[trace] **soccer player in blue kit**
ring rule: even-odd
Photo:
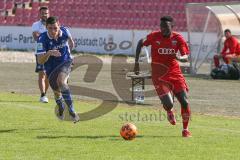
[[[73,102],[69,87],[67,83],[68,78],[71,70],[72,61],[71,54],[71,49],[75,46],[71,35],[68,29],[59,25],[58,17],[49,17],[46,21],[46,27],[47,31],[41,34],[38,39],[37,44],[37,49],[36,56],[37,54],[38,63],[44,64],[49,81],[49,83],[54,93],[55,99],[58,106],[58,111],[57,116],[62,120],[65,118],[63,113],[65,108],[63,99],[67,105],[69,113],[74,123],[79,121],[79,115],[74,111]]]

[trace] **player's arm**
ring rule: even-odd
[[[143,44],[143,41],[145,40],[141,39],[138,41],[138,42],[136,50],[135,61],[134,70],[135,74],[138,74],[139,72],[139,58]]]
[[[75,46],[74,42],[71,36],[69,39],[68,37],[68,43],[71,51]]]
[[[143,41],[145,40],[141,39],[138,41],[138,42],[136,50],[135,60],[135,64],[137,62],[139,62],[139,58],[143,44]]]
[[[61,56],[61,53],[57,50],[47,50],[47,46],[46,48],[47,44],[45,43],[47,43],[41,35],[40,36],[38,39],[37,44],[37,49],[35,55],[36,53],[38,63],[40,64],[44,64],[47,61],[50,56],[54,56],[57,57]]]
[[[188,59],[188,55],[186,55],[180,56],[182,55],[178,56],[175,58],[179,61],[184,63],[190,61]]]
[[[227,45],[227,40],[225,40],[224,44],[224,48],[222,50],[221,54],[222,56],[226,55],[226,52],[228,48]]]
[[[236,52],[236,51],[238,44],[238,40],[236,38],[232,38],[230,42],[229,49],[229,54],[235,54]]]
[[[188,56],[190,51],[189,52],[189,48],[185,40],[184,40],[182,36],[179,36],[178,42],[179,52],[180,50],[180,55],[176,55],[176,59],[179,61],[184,63],[189,61],[189,60]]]
[[[75,46],[71,33],[70,33],[69,29],[64,27],[63,29],[66,33],[68,37],[68,43],[70,50],[71,51]]]
[[[37,41],[40,34],[38,30],[39,30],[39,29],[36,23],[35,22],[32,26],[32,35],[35,41]]]
[[[60,57],[61,55],[61,53],[57,50],[50,50],[46,52],[47,53],[39,54],[37,56],[37,60],[39,64],[43,64],[48,60],[50,56]]]
[[[35,31],[32,33],[32,35],[35,41],[37,41],[40,34],[39,32]]]
[[[151,43],[153,40],[154,35],[153,33],[149,33],[151,34],[147,35],[147,37],[143,39],[140,39],[138,42],[136,50],[135,61],[134,70],[135,74],[138,74],[139,72],[139,58],[141,51],[141,50],[143,46],[147,46],[151,45]]]

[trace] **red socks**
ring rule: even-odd
[[[190,107],[189,106],[186,108],[181,107],[181,113],[182,117],[183,129],[186,130],[188,129],[189,119],[190,121],[190,116],[191,112],[190,111]]]
[[[219,67],[220,64],[219,59],[217,55],[216,55],[212,58],[214,59],[214,63],[215,67]]]

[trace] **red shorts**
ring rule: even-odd
[[[188,87],[185,80],[184,76],[182,74],[179,66],[171,67],[167,67],[163,65],[159,65],[159,64],[157,65],[152,65],[152,80],[157,93],[159,97],[163,96],[169,93],[169,92],[173,92],[175,94],[180,92],[184,90],[187,91],[188,91]]]

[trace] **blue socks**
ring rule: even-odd
[[[62,99],[62,97],[61,97],[57,99],[55,99],[55,100],[58,106],[64,110],[64,105]]]
[[[73,102],[72,97],[70,91],[71,90],[64,88],[66,89],[64,89],[61,91],[63,99],[65,100],[65,102],[67,105],[69,109],[69,112],[74,112]]]

